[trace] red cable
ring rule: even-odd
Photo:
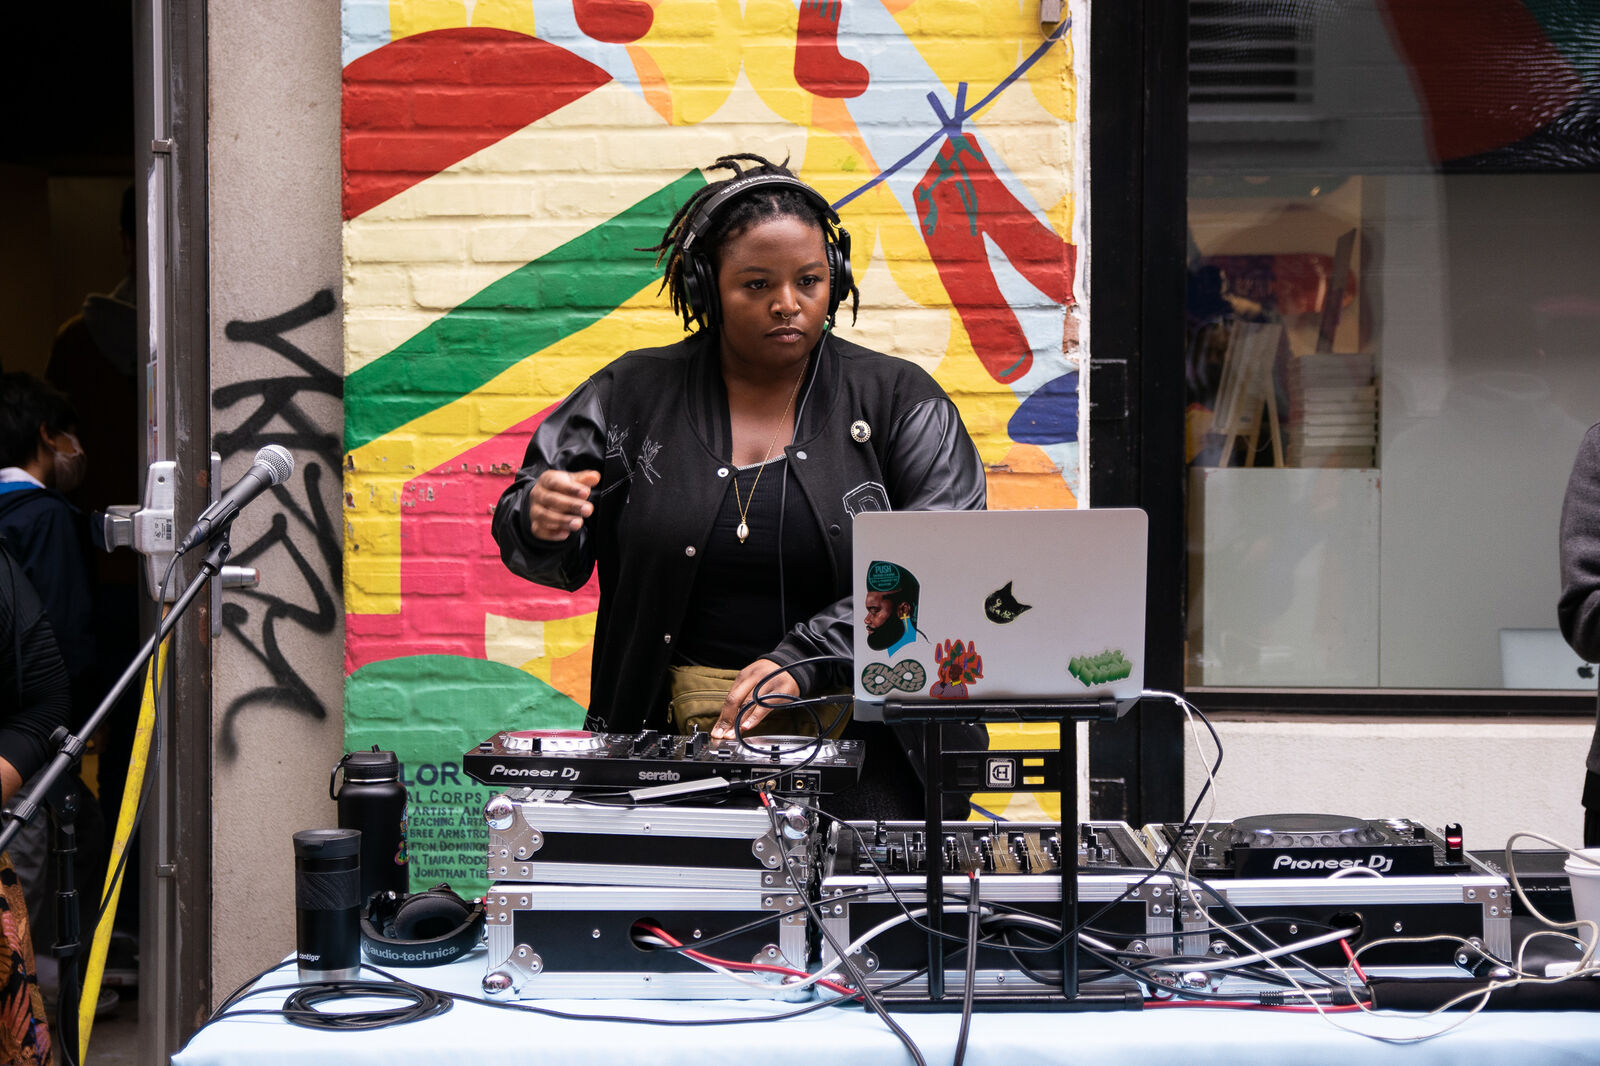
[[[678,940],[658,927],[641,922],[638,927],[648,933],[659,938],[689,957],[733,970],[776,973],[782,975],[809,978],[810,974],[802,970],[766,964],[741,962],[718,958],[686,947]],[[815,983],[841,994],[854,997],[858,995],[852,988],[824,979]]]
[[[1347,938],[1341,938],[1339,943],[1349,961],[1350,967],[1364,985],[1369,983],[1367,976],[1357,960]]]

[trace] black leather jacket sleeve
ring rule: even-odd
[[[1562,509],[1560,533],[1561,590],[1557,611],[1561,631],[1573,650],[1589,662],[1600,661],[1600,425],[1588,431],[1579,449],[1570,477]]]
[[[535,483],[542,472],[552,469],[565,471],[602,470],[605,450],[605,418],[599,388],[591,381],[582,384],[536,430],[511,486],[500,497],[493,514],[492,533],[500,549],[502,561],[510,571],[535,583],[575,592],[587,582],[596,564],[595,534],[588,524],[562,541],[549,541],[533,536],[529,516],[529,497]],[[607,486],[601,485],[595,488],[595,518],[599,515]]]
[[[951,400],[942,396],[925,399],[905,412],[894,427],[884,459],[885,486],[894,510],[985,510],[986,486],[983,463]],[[816,656],[852,657],[854,614],[852,596],[845,596],[793,628],[769,657],[783,667]],[[804,693],[814,693],[824,687],[837,687],[849,671],[808,665],[791,670]]]

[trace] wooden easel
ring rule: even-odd
[[[1212,432],[1224,436],[1219,465],[1228,466],[1234,444],[1242,436],[1246,441],[1246,466],[1253,466],[1261,428],[1263,408],[1270,433],[1274,467],[1284,467],[1285,461],[1277,411],[1273,372],[1277,356],[1285,341],[1284,326],[1278,321],[1264,323],[1239,321],[1233,325],[1224,359]]]

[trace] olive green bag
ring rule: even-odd
[[[669,716],[676,733],[709,732],[718,720],[723,705],[740,671],[689,665],[675,665],[670,668],[670,687]],[[777,707],[751,729],[747,730],[747,735],[816,736],[819,727],[810,713]],[[848,717],[846,713],[832,730],[832,735],[837,737]],[[827,707],[823,713],[834,712],[834,707]]]

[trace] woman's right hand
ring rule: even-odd
[[[595,470],[573,472],[551,469],[540,474],[529,496],[529,521],[533,536],[543,540],[560,541],[582,528],[584,521],[593,511],[593,505],[588,502],[591,490],[600,482],[600,472]]]

